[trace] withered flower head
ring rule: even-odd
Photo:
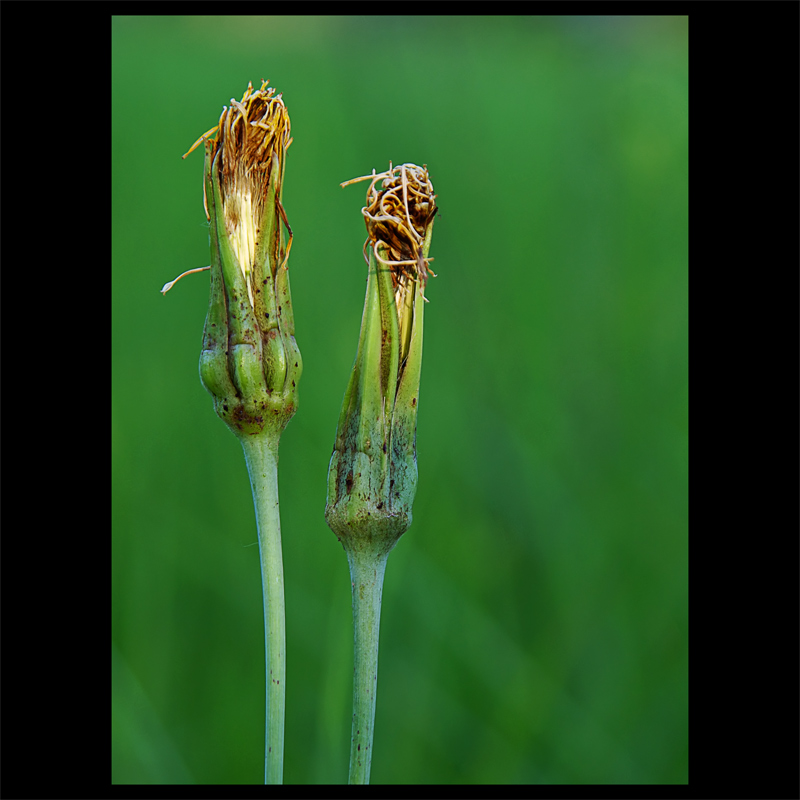
[[[230,107],[224,107],[217,125],[202,135],[189,151],[205,141],[204,205],[210,225],[211,261],[210,303],[205,325],[200,369],[203,385],[213,395],[217,412],[238,436],[278,435],[297,409],[297,383],[303,366],[294,335],[294,320],[286,265],[293,237],[281,201],[286,151],[291,143],[289,116],[281,96],[264,81],[257,92],[250,83],[240,102],[232,98]],[[288,231],[288,242],[284,245],[281,221]]]
[[[289,116],[280,93],[276,95],[274,88],[267,88],[268,81],[262,81],[262,87],[255,92],[250,82],[240,102],[231,97],[231,106],[223,108],[218,125],[201,136],[186,155],[203,141],[208,141],[208,155],[219,180],[226,230],[247,283],[249,299],[253,303],[252,274],[256,245],[259,241],[273,166],[277,160],[280,173],[277,177],[276,190],[278,210],[290,234],[283,262],[285,268],[291,246],[291,231],[280,201],[283,183],[286,150],[291,143]],[[204,190],[204,203],[209,221],[208,201]],[[208,138],[216,132],[216,138]]]
[[[391,268],[393,285],[399,298],[406,293],[410,281],[419,280],[424,291],[429,273],[436,276],[429,267],[430,259],[423,255],[424,246],[432,222],[437,210],[433,188],[426,166],[421,167],[408,163],[393,168],[390,162],[389,171],[353,179],[340,184],[344,186],[364,180],[372,180],[367,192],[367,205],[362,209],[368,234],[364,247],[365,260],[369,263],[367,248],[372,247],[378,261]],[[378,249],[381,244],[385,250],[389,259],[382,258]],[[398,298],[398,308],[403,306]],[[380,188],[375,188],[380,180]]]
[[[400,359],[402,364],[408,352],[413,321],[414,300],[417,284],[423,301],[427,302],[424,292],[429,274],[437,277],[429,266],[433,258],[427,258],[434,219],[437,209],[433,188],[427,168],[408,163],[395,167],[390,163],[389,170],[383,173],[360,177],[341,183],[343,187],[360,181],[371,180],[367,193],[367,205],[362,208],[368,235],[364,245],[364,257],[368,264],[370,249],[377,262],[390,268],[399,325]]]
[[[349,180],[342,186],[369,179],[366,204],[362,210],[368,233],[363,252],[369,264],[368,283],[357,354],[342,409],[329,470],[326,520],[347,550],[375,546],[387,553],[411,523],[413,501],[417,483],[416,424],[422,357],[424,289],[429,274],[433,275],[428,256],[436,211],[435,196],[427,168],[409,164],[391,167],[386,172]]]

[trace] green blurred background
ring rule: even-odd
[[[688,24],[686,17],[118,17],[113,20],[112,147],[113,782],[121,783],[260,783],[263,779],[264,649],[261,592],[253,505],[241,447],[214,413],[197,368],[208,297],[208,273],[186,277],[164,298],[158,289],[181,271],[210,263],[202,198],[202,152],[179,158],[218,119],[222,106],[265,77],[283,94],[293,124],[283,200],[295,235],[290,264],[297,336],[304,362],[299,411],[281,441],[280,479],[287,611],[287,710],[285,782],[338,783],[347,781],[352,685],[352,626],[347,558],[323,519],[327,469],[340,407],[356,348],[366,280],[362,184],[341,189],[339,182],[407,161],[428,165],[440,205],[431,252],[438,277],[429,284],[418,435],[419,484],[412,527],[389,558],[384,595],[372,783],[680,783],[688,781],[687,348]]]

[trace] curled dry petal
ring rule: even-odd
[[[367,193],[367,204],[362,210],[365,219],[368,235],[364,248],[365,259],[369,262],[368,249],[372,248],[378,261],[390,267],[398,308],[402,308],[404,299],[411,283],[418,280],[423,291],[429,274],[436,276],[428,265],[433,259],[424,256],[423,250],[429,228],[437,211],[432,184],[426,167],[408,163],[392,168],[383,173],[360,177],[344,182],[342,186],[365,180],[371,180]],[[379,252],[380,246],[384,251],[384,257]]]

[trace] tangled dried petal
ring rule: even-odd
[[[391,164],[387,172],[352,179],[340,185],[344,186],[364,180],[371,180],[367,193],[367,205],[361,210],[365,218],[368,235],[364,248],[365,258],[368,262],[367,248],[371,246],[378,261],[390,267],[392,271],[393,286],[397,292],[404,292],[408,281],[419,280],[423,291],[429,274],[435,276],[429,266],[431,259],[423,256],[423,247],[429,226],[432,222],[437,210],[433,188],[426,166],[421,167],[408,163],[393,168]],[[378,250],[380,244],[384,249],[389,259],[381,257]]]

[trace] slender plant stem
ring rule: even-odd
[[[382,589],[388,553],[359,550],[348,550],[347,554],[350,567],[353,601],[354,631],[354,667],[353,712],[349,780],[349,784],[368,784],[370,775],[376,702],[380,619]]]
[[[255,505],[261,565],[264,606],[266,653],[266,715],[265,784],[281,784],[283,780],[284,728],[285,712],[285,621],[284,586],[278,492],[278,437],[262,435],[242,439]]]

